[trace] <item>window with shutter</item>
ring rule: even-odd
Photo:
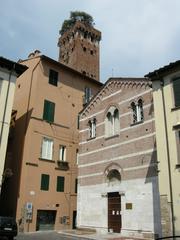
[[[49,175],[45,174],[41,174],[41,188],[39,189],[46,191],[50,190],[49,189]]]
[[[60,176],[57,176],[57,189],[56,187],[57,192],[64,192],[64,179],[65,181],[64,177]]]
[[[180,78],[175,79],[173,81],[173,85],[174,99],[174,103],[175,107],[179,107],[180,105]]]
[[[50,69],[49,74],[49,84],[56,86],[57,86],[58,80],[58,72],[54,71],[55,70]]]
[[[44,100],[44,107],[43,116],[43,120],[45,120],[49,122],[54,122],[55,105],[56,104],[47,100]]]

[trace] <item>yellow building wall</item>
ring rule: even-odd
[[[2,177],[4,169],[5,158],[6,154],[7,144],[9,132],[9,129],[11,117],[12,108],[14,96],[15,87],[16,75],[12,74],[10,76],[10,72],[3,70],[0,69],[1,84],[0,97],[0,131],[1,135],[0,150],[0,188],[1,190],[2,178]],[[8,87],[9,85],[9,89],[8,91]]]
[[[157,144],[157,152],[159,164],[158,163],[159,177],[159,187],[161,198],[161,217],[162,223],[163,235],[167,235],[172,234],[172,228],[171,221],[172,223],[171,212],[171,200],[173,206],[174,214],[174,218],[175,234],[178,235],[180,234],[180,177],[180,170],[176,166],[178,163],[178,151],[177,147],[175,131],[173,128],[175,126],[180,122],[180,109],[174,109],[174,99],[172,86],[171,82],[173,78],[180,76],[180,72],[175,72],[177,73],[170,74],[163,79],[164,85],[162,88],[160,81],[153,81],[153,94],[155,113],[156,136]],[[172,200],[170,193],[170,179],[172,184]],[[168,166],[168,150],[169,152],[169,160],[170,164]],[[167,199],[167,203],[165,207],[165,197]],[[163,96],[164,97],[164,109],[163,107]],[[166,128],[167,130],[167,138],[166,135]],[[167,215],[168,212],[169,218]],[[166,224],[169,222],[169,225]],[[164,111],[165,107],[165,113]]]

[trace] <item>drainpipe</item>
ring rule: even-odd
[[[166,110],[165,105],[164,88],[164,82],[161,78],[160,82],[161,82],[162,89],[161,87],[162,91],[162,96],[163,106],[163,110],[165,126],[166,143],[167,147],[167,156],[168,166],[169,182],[170,193],[171,211],[172,227],[172,233],[174,237],[175,235],[175,226],[174,219],[175,221],[174,212],[173,196],[172,183],[171,167],[170,160],[169,143],[168,135],[167,124]]]

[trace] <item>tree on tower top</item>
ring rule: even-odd
[[[94,23],[93,17],[85,12],[78,11],[74,11],[70,13],[70,18],[65,20],[64,21],[62,25],[61,30],[59,31],[61,35],[63,34],[72,27],[73,27],[76,22],[79,21],[83,22],[84,24],[89,26],[92,27],[93,27]]]

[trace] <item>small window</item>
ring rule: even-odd
[[[78,114],[77,119],[77,129],[79,129],[80,125],[80,114]]]
[[[48,122],[54,122],[55,105],[56,104],[47,100],[44,100],[44,107],[43,116],[43,120],[46,120]]]
[[[85,91],[84,94],[85,92],[84,99],[84,104],[87,104],[90,100],[92,97],[92,89],[88,87],[85,87]]]
[[[144,120],[143,106],[143,102],[142,99],[139,99],[137,103],[137,104],[134,102],[131,103],[132,112],[133,118],[133,122],[134,124],[140,122]]]
[[[54,71],[55,70],[50,69],[49,74],[49,84],[56,86],[57,86],[58,80],[58,72]]]
[[[46,191],[50,190],[49,189],[49,179],[50,179],[49,175],[45,174],[41,174],[41,188],[39,189]]]
[[[65,178],[61,176],[57,176],[57,187],[56,188],[57,192],[64,192],[64,182]]]
[[[180,105],[180,78],[175,79],[173,81],[173,85],[174,99],[174,103],[175,107],[179,107]]]
[[[119,133],[120,127],[119,114],[119,110],[113,106],[108,110],[108,112],[106,116],[105,123],[105,127],[106,135],[107,137],[115,135]]]
[[[78,183],[78,179],[75,179],[75,193],[77,193]]]
[[[59,160],[62,161],[66,161],[66,146],[61,145],[59,149]]]
[[[79,151],[80,150],[76,149],[76,163],[78,166],[78,163]]]
[[[95,138],[96,136],[96,120],[94,117],[94,119],[89,121],[88,124],[89,122],[89,138]]]
[[[53,152],[53,140],[48,138],[44,137],[42,142],[41,153],[41,158],[44,159],[52,160]]]

